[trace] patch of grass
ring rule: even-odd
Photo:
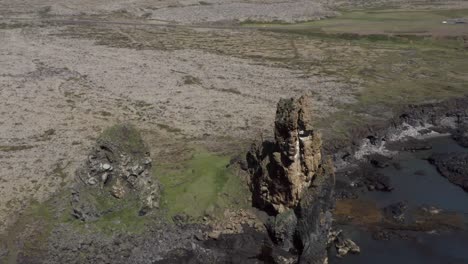
[[[135,154],[144,154],[148,151],[147,147],[144,143],[139,131],[131,124],[119,124],[108,128],[103,132],[99,138],[99,140],[109,141],[120,146],[124,151]]]
[[[183,213],[195,219],[199,218],[208,212],[215,215],[222,212],[225,208],[236,207],[247,207],[248,190],[241,178],[235,175],[227,166],[229,163],[229,157],[217,155],[200,149],[193,150],[191,158],[179,164],[165,164],[160,168],[156,168],[156,173],[162,184],[164,189],[162,199],[164,208],[166,208],[169,216],[173,216],[177,214]]]
[[[138,199],[135,195],[128,195],[123,199],[118,199],[110,195],[108,191],[103,191],[102,193],[98,193],[94,190],[82,190],[80,194],[80,199],[85,199],[87,203],[91,203],[95,205],[99,211],[108,212],[94,221],[88,222],[81,222],[70,215],[71,211],[68,214],[63,220],[72,224],[79,228],[90,228],[105,234],[113,234],[121,232],[138,234],[144,231],[145,225],[149,221],[149,216],[140,216],[139,212],[141,205]]]

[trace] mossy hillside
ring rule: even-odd
[[[180,163],[176,164],[167,163],[157,167],[156,172],[163,186],[163,197],[162,195],[163,206],[167,211],[169,217],[179,214],[185,214],[195,220],[199,219],[206,214],[215,216],[221,214],[225,209],[229,208],[234,209],[248,207],[249,205],[248,201],[249,193],[247,186],[239,176],[235,175],[234,171],[226,167],[229,163],[229,157],[215,154],[199,148],[195,148],[191,150],[192,154],[190,158]]]

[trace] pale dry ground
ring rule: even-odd
[[[14,16],[26,18],[50,16],[60,16],[64,17],[77,16],[91,16],[108,18],[112,16],[127,16],[144,18],[148,21],[163,23],[172,23],[185,24],[223,22],[231,23],[249,20],[262,21],[278,21],[291,22],[321,19],[339,14],[339,9],[373,8],[377,7],[413,9],[429,9],[468,8],[468,1],[464,0],[285,0],[162,0],[158,1],[146,0],[63,0],[59,1],[53,0],[0,0],[0,16]]]
[[[96,1],[88,0],[64,0],[60,1],[48,0],[1,0],[0,13],[11,15],[23,15],[27,16],[35,13],[40,16],[48,15],[61,16],[94,15],[106,15],[118,12],[130,14],[134,16],[148,18],[152,20],[182,23],[193,23],[237,20],[241,21],[249,19],[273,21],[274,20],[294,21],[315,19],[337,14],[328,7],[334,1],[322,0],[311,1],[297,0],[290,1],[276,0],[181,0],[164,0],[160,1],[140,0],[119,0],[115,1],[105,0]]]
[[[202,50],[186,49],[167,50],[157,49],[135,49],[130,46],[117,48],[101,45],[80,36],[71,39],[70,31],[63,28],[34,27],[5,28],[0,30],[0,162],[0,217],[2,230],[13,220],[12,215],[23,208],[32,200],[44,200],[52,193],[69,182],[75,169],[86,156],[86,152],[103,129],[119,121],[129,121],[146,131],[171,135],[167,141],[187,140],[203,138],[209,143],[210,138],[224,137],[234,142],[248,140],[256,137],[260,131],[270,134],[277,100],[281,98],[298,96],[304,93],[311,93],[316,98],[330,98],[342,92],[344,101],[353,99],[348,86],[332,78],[304,75],[302,71],[284,68],[245,58],[209,53]],[[334,108],[328,100],[315,101],[316,113],[322,115],[332,112]],[[114,28],[112,29],[125,35],[124,29]]]

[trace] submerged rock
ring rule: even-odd
[[[441,153],[436,154],[432,154],[428,161],[435,165],[440,174],[448,179],[450,182],[459,186],[468,192],[468,153]]]
[[[321,136],[311,128],[311,109],[308,102],[308,98],[303,96],[297,100],[291,99],[283,99],[279,101],[276,114],[275,125],[275,142],[267,141],[253,145],[247,156],[248,167],[251,177],[252,200],[254,205],[270,214],[274,219],[269,222],[268,229],[270,234],[276,245],[285,250],[299,252],[299,263],[323,263],[326,258],[327,237],[331,226],[332,217],[330,212],[334,182],[333,168],[330,161],[323,158]]]
[[[389,166],[390,166],[392,159],[391,157],[386,156],[376,153],[375,154],[369,155],[368,158],[370,164],[377,168],[385,168]]]
[[[364,179],[363,180],[364,184],[370,192],[375,190],[378,191],[389,192],[393,190],[393,188],[391,185],[391,181],[389,177],[383,174],[376,172],[372,173],[369,173],[364,175]]]
[[[398,203],[394,203],[387,206],[383,209],[385,215],[394,220],[398,222],[403,222],[405,219],[405,213],[408,207],[406,202],[396,202]]]
[[[90,221],[95,220],[104,215],[129,207],[138,207],[140,216],[151,209],[159,207],[160,186],[156,179],[151,178],[151,161],[148,151],[137,130],[129,125],[118,125],[106,131],[92,150],[86,162],[76,173],[77,181],[73,188],[72,197],[73,216],[83,221]]]

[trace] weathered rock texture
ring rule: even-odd
[[[311,128],[310,110],[307,97],[302,97],[297,100],[291,99],[283,99],[279,101],[276,114],[274,142],[265,141],[260,145],[254,144],[247,155],[248,169],[251,175],[251,186],[253,204],[273,216],[267,227],[270,235],[275,243],[284,250],[299,252],[299,263],[323,263],[326,258],[327,237],[331,226],[331,217],[330,208],[332,204],[331,198],[334,185],[334,176],[332,166],[329,160],[324,159],[322,153],[322,143],[320,135]]]
[[[436,166],[441,175],[447,178],[450,182],[459,186],[468,192],[468,153],[437,153],[430,156],[429,161]]]
[[[275,121],[275,142],[263,142],[262,146],[253,145],[247,157],[250,171],[252,175],[251,189],[253,194],[254,206],[276,213],[281,213],[298,205],[300,198],[305,190],[310,186],[315,178],[325,176],[321,150],[322,142],[319,134],[310,128],[310,110],[307,97],[302,97],[298,100],[290,99],[283,99],[279,101]]]
[[[77,182],[73,189],[72,198],[73,216],[84,221],[92,221],[106,214],[121,210],[129,207],[138,208],[138,214],[146,214],[148,210],[159,207],[160,185],[151,175],[151,159],[148,151],[138,132],[131,125],[119,125],[108,129],[98,141],[82,168],[77,171]]]

